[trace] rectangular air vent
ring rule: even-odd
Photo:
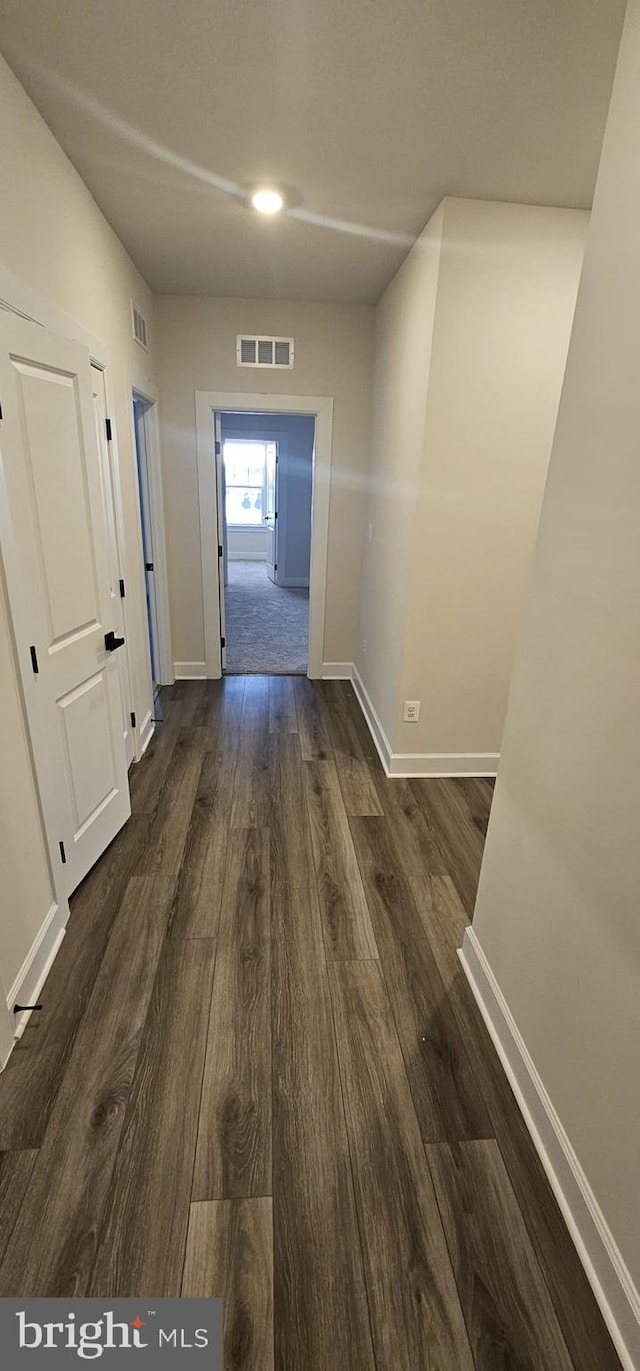
[[[242,367],[292,369],[294,365],[294,338],[269,337],[265,336],[247,336],[237,335],[237,366]]]
[[[140,310],[133,301],[131,301],[132,323],[132,331],[134,340],[147,351],[147,326],[146,321]]]

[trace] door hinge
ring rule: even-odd
[[[223,637],[221,637],[221,647],[224,648],[226,647],[226,639],[223,635]]]
[[[3,418],[3,412],[1,402],[0,404],[0,420],[4,419]]]
[[[30,654],[33,673],[36,675],[39,674],[39,667],[37,653],[35,645],[30,645]]]
[[[119,589],[121,598],[124,599],[126,594],[125,587],[125,582],[123,578],[119,578]]]
[[[221,451],[221,444],[219,440],[215,440],[215,452],[216,456],[220,455]]]
[[[277,572],[278,568],[278,565],[276,564],[274,564],[274,572]]]
[[[61,840],[59,843],[60,852],[62,864],[66,864],[66,856],[64,842]]]
[[[154,571],[154,564],[151,560],[150,562],[145,562],[144,567],[145,567],[145,571],[150,572]]]
[[[106,437],[108,442],[112,442],[112,426],[110,418],[106,418],[105,422],[106,432]]]
[[[223,556],[223,547],[220,543],[218,546],[218,556],[221,557]]]
[[[136,729],[136,716],[135,712],[132,711],[130,715],[131,723],[132,727]]]

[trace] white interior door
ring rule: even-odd
[[[278,447],[276,441],[266,441],[265,446],[265,467],[266,471],[265,488],[265,503],[264,522],[266,530],[266,567],[268,576],[273,582],[277,582],[278,563],[277,558],[278,524],[277,497],[278,475]]]
[[[107,427],[108,421],[104,372],[92,364],[91,371],[97,443],[100,457],[105,516],[109,578],[110,616],[117,637],[125,640],[116,654],[120,711],[127,767],[132,764],[134,757],[134,740],[131,719],[131,687],[123,602],[126,591],[122,568],[118,510],[119,496],[119,475],[114,461],[113,442]]]
[[[216,412],[214,417],[216,491],[218,554],[218,577],[220,612],[221,655],[222,670],[226,669],[226,623],[225,590],[226,579],[225,566],[225,544],[226,540],[225,517],[225,486],[222,441],[222,415]]]
[[[112,621],[105,521],[89,353],[82,346],[8,314],[0,319],[0,533],[17,652],[51,857],[64,865],[68,892],[73,890],[131,814],[120,710],[116,637]]]

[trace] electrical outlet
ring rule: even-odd
[[[403,722],[416,722],[419,720],[420,710],[420,701],[411,701],[407,700],[404,702],[403,713]]]
[[[368,644],[366,639],[362,639],[362,649],[363,655],[367,655]]]
[[[370,522],[368,525],[368,542],[371,543],[373,536],[373,524]]]

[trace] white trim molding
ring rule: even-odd
[[[140,727],[139,734],[139,754],[136,759],[138,762],[144,754],[150,742],[155,730],[155,724],[152,709],[146,715]]]
[[[352,664],[351,671],[351,678],[355,692],[377,750],[386,775],[390,776],[391,747],[382,724],[356,666]]]
[[[353,670],[353,665],[349,662],[323,662],[320,674],[320,679],[329,680],[352,680]]]
[[[500,753],[485,754],[465,753],[440,754],[436,753],[412,754],[408,753],[393,753],[391,756],[389,776],[394,777],[433,778],[496,777]]]
[[[70,316],[63,312],[47,297],[5,266],[0,263],[0,307],[6,307],[24,318],[66,338],[79,342],[88,349],[92,362],[103,370],[110,371],[110,352],[106,344],[81,326]]]
[[[7,1011],[13,1015],[13,1006],[19,1001],[36,1002],[48,975],[66,930],[66,925],[69,915],[68,903],[61,904],[55,901],[51,906],[35,939],[6,997]],[[31,1017],[31,1009],[14,1016],[14,1040],[11,1047],[20,1039]],[[6,1059],[0,1066],[6,1065]]]
[[[174,675],[176,680],[193,680],[206,679],[208,674],[206,662],[185,662],[175,661],[173,664]]]
[[[391,778],[496,777],[500,753],[485,754],[467,753],[446,754],[414,753],[394,753],[386,733],[356,666],[351,666],[351,677],[355,691],[382,763],[386,775]]]
[[[322,678],[329,523],[329,507],[332,449],[333,397],[213,391],[195,391],[196,434],[206,669],[206,678],[219,678],[222,673],[220,626],[219,571],[217,521],[217,490],[214,443],[214,415],[224,411],[314,415],[316,419],[313,466],[311,550],[309,588],[309,640],[308,677]]]
[[[473,928],[467,927],[459,956],[466,976],[493,1041],[594,1293],[610,1332],[625,1371],[636,1371],[640,1366],[640,1296],[568,1136],[538,1072]]]
[[[134,402],[139,401],[142,407],[141,418],[146,450],[149,497],[149,512],[153,550],[155,604],[156,644],[157,666],[160,678],[155,684],[173,684],[172,653],[164,508],[158,412],[158,392],[156,387],[147,382],[141,388],[136,382],[134,375],[130,372],[129,381],[131,395],[130,416],[132,450],[137,465],[137,441]],[[138,487],[137,493],[138,524],[137,551],[140,568],[144,563],[142,532],[142,514]],[[148,633],[146,618],[144,629]],[[141,582],[144,595],[144,581]]]

